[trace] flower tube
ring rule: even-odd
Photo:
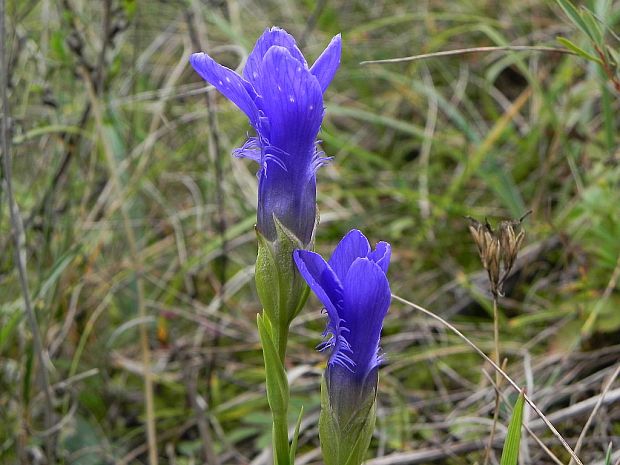
[[[295,261],[303,277],[324,305],[328,316],[326,332],[330,337],[321,347],[332,350],[322,382],[322,406],[319,427],[322,451],[326,465],[357,465],[361,463],[367,450],[374,429],[378,375],[378,367],[381,361],[379,350],[379,341],[384,319],[391,301],[391,293],[386,275],[390,261],[391,249],[389,243],[381,242],[372,251],[365,236],[358,230],[352,230],[339,243],[328,262],[314,252],[303,250],[295,251]]]
[[[245,113],[256,132],[243,146],[234,152],[235,156],[249,158],[259,163],[258,177],[259,181],[257,227],[259,232],[270,241],[276,240],[277,234],[274,217],[306,246],[310,243],[315,226],[316,214],[316,170],[328,160],[317,148],[316,139],[324,116],[323,95],[340,65],[341,45],[340,35],[336,36],[310,68],[292,36],[282,29],[273,27],[266,30],[258,40],[245,65],[242,76],[215,62],[207,53],[193,53],[189,61],[199,75],[222,93]]]
[[[282,29],[273,26],[262,34],[248,58],[241,76],[216,62],[207,53],[193,53],[190,58],[190,63],[203,79],[210,83],[245,113],[256,132],[242,147],[234,151],[235,156],[249,158],[259,163],[258,186],[257,228],[259,247],[256,268],[257,290],[263,307],[273,326],[275,343],[280,357],[284,358],[290,321],[301,311],[308,294],[308,289],[293,263],[292,253],[296,248],[312,249],[317,216],[316,201],[316,170],[328,160],[318,149],[316,139],[324,116],[323,95],[339,67],[341,52],[341,35],[336,36],[310,68],[292,36]]]

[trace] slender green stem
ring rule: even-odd
[[[273,424],[274,456],[274,465],[289,465],[289,449],[288,426],[288,409],[290,398],[283,399],[285,407],[283,411],[277,412],[272,412]],[[277,330],[275,335],[276,339],[275,343],[282,366],[286,374],[286,368],[285,364],[289,329],[287,325],[282,327]]]
[[[273,432],[274,454],[274,465],[289,465],[289,450],[288,431],[287,411],[279,412],[272,412],[273,416]],[[287,400],[287,406],[288,404],[288,398]]]
[[[499,414],[500,392],[499,393],[501,378],[500,373],[496,371],[495,376],[496,377],[495,390],[496,395],[495,400],[495,406],[492,426],[483,463],[483,465],[487,465],[489,460],[496,429]],[[493,308],[494,330],[494,356],[496,365],[501,367],[501,360],[499,342],[499,326],[498,303],[498,297],[494,293],[493,298]]]
[[[290,465],[290,450],[288,438],[288,412],[290,393],[285,368],[282,356],[285,355],[285,346],[283,352],[279,349],[282,345],[282,340],[286,340],[288,329],[276,328],[268,317],[268,312],[264,310],[262,314],[257,319],[259,334],[262,346],[265,369],[266,386],[268,403],[272,414],[273,451],[274,465]]]
[[[498,303],[498,297],[494,295],[493,300],[493,307],[494,329],[494,341],[495,357],[495,361],[498,366],[501,366],[500,346],[499,337],[499,326]],[[499,385],[501,377],[496,371],[496,382],[499,388]]]

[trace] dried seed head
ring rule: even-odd
[[[525,230],[521,228],[521,224],[520,221],[503,221],[501,224],[498,232],[502,250],[502,258],[506,275],[508,274],[514,265],[517,255],[525,235]]]
[[[501,270],[502,250],[500,242],[498,238],[490,233],[487,233],[487,247],[485,255],[486,263],[483,264],[487,271],[492,291],[495,295],[501,293]]]
[[[469,229],[472,236],[477,247],[479,254],[482,260],[484,250],[486,249],[486,238],[484,226],[476,220],[470,217],[467,217],[470,221]]]
[[[501,296],[503,284],[513,267],[525,236],[525,231],[521,226],[523,219],[532,212],[528,212],[518,220],[509,220],[501,222],[497,231],[493,230],[488,221],[483,224],[471,217],[467,217],[470,223],[469,228],[478,250],[483,267],[487,270],[491,291],[496,296]]]

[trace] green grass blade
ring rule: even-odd
[[[304,410],[302,405],[297,421],[291,443],[290,450],[289,461],[291,465],[294,465],[295,460],[295,456],[297,448],[299,432],[302,419]]]
[[[578,55],[585,59],[590,61],[595,62],[601,65],[603,64],[601,60],[593,55],[584,50],[569,40],[563,37],[557,37],[556,40],[568,49],[574,52]]]
[[[597,45],[601,46],[603,43],[603,32],[598,21],[597,21],[589,10],[582,5],[582,18],[586,24],[593,38]]]
[[[612,465],[612,442],[610,442],[607,449],[605,461],[605,465]]]
[[[568,0],[556,0],[556,2],[562,9],[572,22],[583,32],[592,40],[595,41],[594,37],[588,26],[575,6]]]
[[[500,465],[517,465],[520,444],[522,421],[524,406],[524,394],[522,390],[515,405],[509,426],[502,453]]]

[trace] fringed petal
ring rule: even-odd
[[[391,301],[391,296],[389,284],[385,274],[380,266],[367,258],[357,258],[349,269],[343,283],[344,293],[344,306],[340,316],[346,323],[344,324],[350,331],[347,338],[352,351],[351,358],[356,364],[355,372],[357,376],[364,376],[379,363],[377,357],[380,336],[384,320]]]
[[[257,137],[249,137],[242,147],[233,150],[233,156],[237,158],[246,158],[254,161],[260,164],[261,162],[261,148],[259,140]]]

